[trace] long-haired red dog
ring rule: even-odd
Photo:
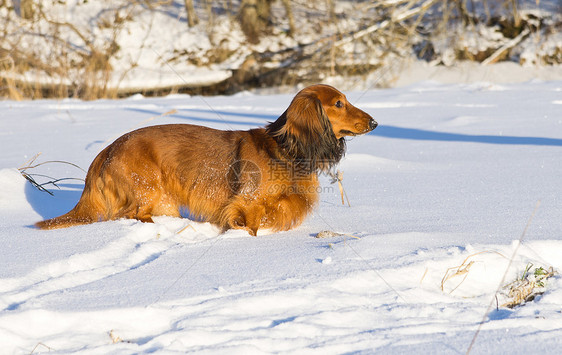
[[[147,127],[127,133],[100,152],[91,165],[86,177],[84,190],[78,203],[71,211],[61,216],[36,223],[37,228],[52,229],[122,218],[130,218],[152,223],[152,216],[165,215],[178,217],[184,209],[196,220],[212,222],[225,230],[232,228],[245,230],[255,236],[259,228],[269,228],[275,230],[287,230],[300,224],[318,201],[318,174],[328,170],[341,159],[345,151],[345,136],[353,136],[366,133],[376,128],[377,124],[371,116],[351,105],[343,94],[333,87],[325,85],[314,85],[304,89],[297,94],[286,111],[275,121],[265,127],[243,131],[224,131],[188,124],[175,124]]]

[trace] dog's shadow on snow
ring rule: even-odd
[[[369,134],[388,138],[409,139],[413,140],[436,141],[461,142],[470,142],[492,144],[523,145],[550,146],[562,146],[562,139],[541,137],[521,136],[476,135],[462,134],[432,131],[428,130],[399,127],[390,125],[382,125]]]
[[[25,186],[25,194],[27,200],[31,206],[43,219],[47,219],[59,216],[68,212],[77,204],[85,184],[76,184],[58,184],[60,189],[55,188],[57,187],[48,188],[53,195],[43,191],[40,191],[30,183],[28,181]]]

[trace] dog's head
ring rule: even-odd
[[[370,115],[352,105],[347,99],[345,95],[333,87],[326,85],[313,85],[302,90],[295,99],[301,96],[314,98],[319,101],[322,108],[317,115],[325,115],[331,124],[332,130],[337,139],[347,136],[352,136],[364,134],[369,132],[376,128],[378,124]]]
[[[308,163],[312,171],[327,170],[341,159],[345,151],[345,142],[344,137],[365,134],[376,128],[377,123],[371,116],[350,104],[343,93],[328,85],[313,85],[302,90],[297,94],[284,114],[276,121],[267,126],[268,133],[274,137],[280,145],[292,159]]]

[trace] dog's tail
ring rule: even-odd
[[[60,216],[35,223],[35,226],[40,229],[54,229],[65,228],[77,225],[88,224],[92,223],[96,221],[92,216],[88,216],[77,212],[77,207],[65,214]]]
[[[92,223],[107,219],[104,212],[105,210],[105,205],[103,197],[99,191],[92,189],[91,184],[86,183],[86,186],[79,201],[75,207],[67,213],[60,216],[35,223],[35,226],[40,229],[56,229]]]
[[[88,224],[108,219],[107,212],[107,202],[102,191],[105,185],[104,180],[100,177],[104,161],[106,161],[108,156],[108,147],[101,151],[92,163],[88,171],[85,182],[85,186],[79,201],[74,208],[64,215],[35,223],[35,226],[40,229],[54,229],[65,228],[78,225]]]
[[[79,225],[88,224],[109,219],[107,213],[107,202],[101,190],[94,187],[89,182],[87,177],[86,185],[81,197],[75,207],[67,213],[58,217],[53,218],[38,222],[34,225],[38,228],[43,229],[56,229],[69,227]],[[101,181],[99,181],[97,185],[101,186]]]

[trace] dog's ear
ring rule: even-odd
[[[287,121],[284,128],[290,135],[298,137],[301,142],[306,145],[316,144],[324,138],[329,138],[330,134],[333,134],[331,124],[323,108],[320,100],[312,93],[301,93],[295,97],[287,110]]]
[[[341,159],[345,151],[345,142],[343,138],[337,139],[334,133],[330,122],[320,101],[313,92],[301,92],[294,98],[289,107],[279,119],[268,126],[267,130],[277,141],[291,159],[312,171],[327,170]]]

